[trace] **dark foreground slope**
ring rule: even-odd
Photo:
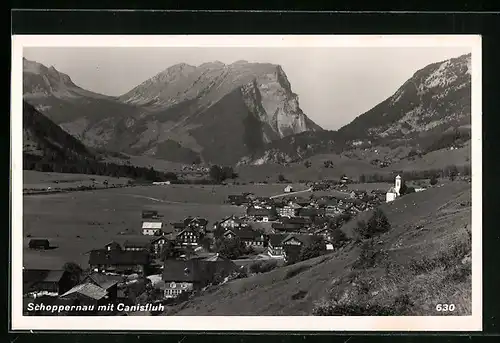
[[[230,282],[167,311],[165,315],[313,315],[440,315],[435,310],[436,304],[443,301],[456,304],[455,315],[471,314],[471,261],[469,228],[471,224],[471,199],[470,184],[456,182],[422,192],[408,195],[381,207],[387,215],[392,225],[391,231],[374,240],[374,246],[367,258],[359,260],[362,247],[360,242],[354,243],[332,254],[248,278]],[[349,236],[356,221],[348,223],[343,229]]]

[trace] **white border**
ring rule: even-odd
[[[386,331],[482,331],[482,148],[481,59],[481,37],[476,35],[388,35],[384,36],[340,35],[260,36],[256,35],[210,36],[183,35],[169,36],[140,36],[44,35],[14,35],[12,39],[11,124],[12,222],[12,248],[11,252],[12,282],[11,292],[12,306],[12,330],[124,330],[199,331]],[[22,287],[17,286],[22,284],[23,237],[22,233],[23,207],[22,184],[22,68],[23,47],[44,47],[392,47],[470,47],[472,52],[472,199],[473,240],[472,245],[472,316],[385,317],[265,317],[261,316],[193,317],[170,316],[124,317],[39,317],[22,315]]]

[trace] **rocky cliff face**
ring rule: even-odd
[[[202,161],[223,164],[235,164],[242,156],[252,156],[263,149],[265,144],[290,135],[322,129],[305,115],[299,107],[298,96],[292,92],[291,85],[281,67],[276,65],[241,61],[228,65],[218,62],[206,63],[196,67],[185,64],[177,64],[149,79],[122,96],[114,98],[87,91],[74,84],[69,76],[35,62],[24,60],[24,98],[53,121],[88,146],[108,149],[136,155],[144,155],[179,162],[190,163]]]
[[[261,63],[249,63],[245,61],[239,61],[229,65],[217,61],[203,64],[198,67],[185,64],[177,64],[158,74],[119,98],[126,103],[145,106],[154,111],[160,111],[187,102],[191,103],[185,114],[185,118],[195,113],[202,112],[223,99],[227,94],[239,88],[242,94],[242,99],[248,108],[269,130],[265,133],[264,137],[267,142],[290,135],[306,131],[322,129],[306,116],[299,107],[298,96],[292,92],[290,83],[281,67],[277,65]]]

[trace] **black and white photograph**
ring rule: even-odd
[[[481,37],[475,36],[64,36],[13,36],[11,135],[12,229],[12,326],[27,329],[65,329],[258,330],[481,330],[481,281]]]

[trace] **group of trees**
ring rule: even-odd
[[[209,173],[209,175],[211,179],[218,183],[220,183],[226,180],[227,179],[234,179],[238,176],[234,171],[232,167],[228,166],[222,166],[214,165],[210,168]]]
[[[28,170],[33,170],[45,172],[75,173],[80,174],[102,175],[112,177],[126,177],[134,179],[140,179],[150,181],[173,181],[177,180],[177,174],[170,172],[161,172],[150,168],[138,167],[130,165],[124,165],[112,163],[108,163],[89,158],[71,157],[67,157],[63,159],[50,154],[43,157],[24,153],[23,156],[23,169]]]
[[[401,175],[403,179],[411,181],[414,180],[433,179],[442,178],[448,178],[453,181],[458,175],[466,176],[471,176],[471,165],[466,165],[460,166],[454,165],[450,165],[440,169],[414,170],[393,172],[391,173],[383,173],[363,174],[359,176],[359,182],[364,183],[368,183],[385,182],[392,183],[396,175]]]
[[[219,253],[220,255],[232,260],[240,258],[242,256],[247,255],[253,252],[252,247],[247,247],[243,241],[242,242],[238,236],[233,238],[220,238],[216,240],[214,247],[215,252]]]
[[[362,238],[365,239],[371,238],[378,235],[386,232],[390,230],[391,226],[389,220],[385,214],[380,208],[376,208],[373,213],[371,217],[366,222],[362,220],[358,221],[356,229],[357,234]]]

